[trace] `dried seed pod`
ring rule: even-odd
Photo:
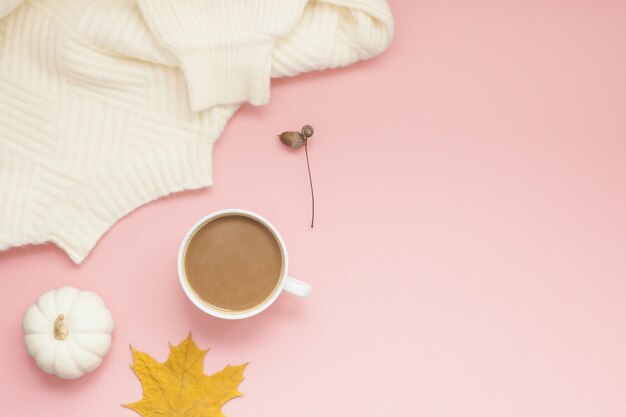
[[[314,128],[310,125],[306,125],[302,127],[301,132],[287,131],[278,135],[282,143],[292,148],[297,149],[304,147],[305,151],[311,194],[311,228],[314,228],[315,208],[313,185],[309,160],[307,141],[314,133]]]
[[[299,132],[288,131],[280,134],[279,137],[282,143],[295,149],[298,149],[302,147],[306,144],[306,139],[303,134]]]
[[[312,126],[310,125],[305,125],[302,129],[302,135],[307,139],[312,136],[313,136],[314,132],[314,130]]]

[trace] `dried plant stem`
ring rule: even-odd
[[[54,323],[53,328],[54,338],[61,341],[66,339],[69,334],[69,330],[65,322],[64,314],[59,314]]]
[[[311,197],[312,210],[311,225],[310,227],[313,228],[314,226],[315,208],[315,204],[313,186],[311,172],[308,153],[308,147],[306,141],[304,145],[305,150],[307,165],[308,172],[310,185]]]

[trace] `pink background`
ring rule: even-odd
[[[234,118],[216,147],[214,188],[177,195],[142,208],[114,226],[83,265],[77,268],[54,246],[17,249],[0,255],[0,336],[0,414],[8,416],[134,416],[133,412],[118,406],[141,398],[141,386],[131,371],[129,344],[164,361],[170,341],[179,343],[191,329],[200,347],[211,347],[205,366],[207,372],[250,361],[240,397],[225,406],[227,416],[303,416],[624,417],[626,406],[626,1],[482,1],[390,1],[397,20],[397,36],[390,50],[380,58],[345,69],[274,82],[271,105],[261,108],[244,107]],[[228,207],[251,209],[269,218],[282,233],[290,249],[292,274],[314,284],[314,295],[307,302],[285,294],[263,315],[240,322],[225,322],[204,315],[186,299],[176,280],[176,250],[188,227],[207,212]],[[117,320],[113,346],[101,368],[79,381],[62,381],[40,372],[25,352],[20,322],[25,309],[43,291],[69,284],[96,291],[104,297]],[[275,133],[309,123],[317,128],[310,149],[317,199],[317,228],[309,230],[309,197],[304,152],[291,152],[276,141]]]

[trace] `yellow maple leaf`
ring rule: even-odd
[[[199,349],[194,342],[191,334],[177,346],[170,345],[170,353],[166,362],[160,363],[150,356],[131,347],[134,361],[132,368],[142,384],[143,390],[143,397],[139,402],[123,405],[146,417],[225,417],[221,410],[222,406],[231,399],[241,395],[237,388],[243,379],[243,373],[247,364],[236,366],[227,366],[221,371],[208,376],[203,373],[203,367],[204,359],[208,351]]]

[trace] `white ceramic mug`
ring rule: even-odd
[[[267,220],[258,214],[250,211],[238,209],[227,209],[214,212],[202,218],[193,225],[187,233],[180,246],[178,260],[178,272],[180,283],[186,295],[198,308],[211,315],[219,318],[228,319],[242,319],[256,315],[268,308],[284,290],[292,294],[306,299],[311,294],[312,286],[304,282],[288,276],[288,255],[285,243],[275,227]],[[282,273],[279,284],[273,294],[264,302],[255,308],[241,312],[228,312],[214,308],[202,300],[191,288],[185,275],[184,266],[184,259],[188,243],[196,231],[210,221],[216,218],[225,215],[242,215],[250,218],[258,222],[268,229],[274,236],[280,247],[282,254],[283,263],[282,268]]]

